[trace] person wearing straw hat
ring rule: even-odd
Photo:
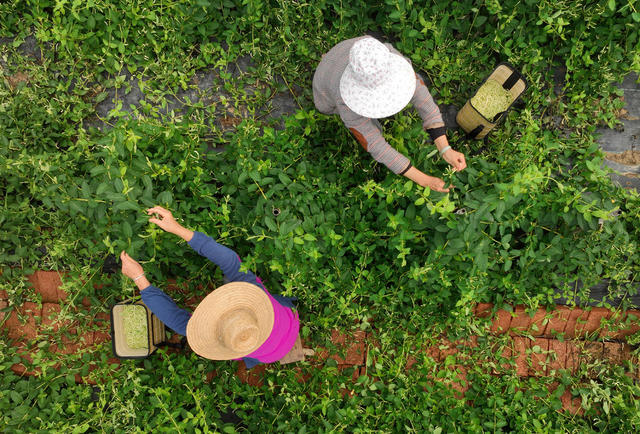
[[[241,260],[234,251],[222,245],[203,233],[189,230],[180,225],[168,210],[158,206],[146,210],[152,217],[148,220],[168,232],[177,235],[186,241],[191,248],[220,267],[226,279],[230,282],[214,290],[201,301],[192,314],[176,305],[173,299],[149,282],[141,265],[123,251],[120,256],[122,263],[122,273],[133,280],[141,292],[142,301],[165,325],[181,335],[185,335],[192,350],[202,357],[214,360],[243,360],[249,369],[259,363],[271,363],[282,359],[291,351],[298,338],[299,319],[291,298],[270,294],[259,277],[251,272],[240,272]]]
[[[382,135],[382,126],[377,119],[388,117],[398,112],[411,102],[423,120],[423,127],[432,138],[442,158],[458,171],[466,168],[466,162],[463,154],[452,149],[448,142],[441,113],[420,76],[414,72],[410,62],[389,44],[384,44],[369,35],[340,42],[324,55],[313,76],[313,92],[314,104],[319,111],[326,114],[338,114],[365,150],[369,152],[375,160],[385,165],[393,172],[404,176],[423,186],[442,192],[448,192],[442,179],[427,175],[412,165],[408,158],[392,148]]]

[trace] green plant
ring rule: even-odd
[[[611,185],[592,134],[596,123],[613,125],[621,101],[609,85],[638,64],[637,10],[632,2],[388,1],[377,10],[364,2],[319,1],[312,4],[277,1],[120,1],[62,2],[16,0],[0,5],[0,35],[16,39],[0,47],[0,207],[0,289],[8,292],[9,311],[34,295],[22,277],[35,269],[63,269],[69,298],[61,317],[91,331],[89,316],[133,295],[112,257],[122,249],[143,262],[151,282],[165,289],[171,277],[189,293],[171,293],[179,303],[224,280],[217,269],[186,246],[148,224],[144,209],[157,203],[170,209],[188,227],[208,233],[238,251],[246,268],[257,272],[271,291],[299,297],[303,339],[312,346],[326,346],[330,329],[357,327],[372,334],[365,369],[340,367],[332,360],[289,367],[268,366],[261,389],[253,389],[234,376],[235,362],[212,363],[191,354],[169,354],[163,350],[145,361],[126,361],[118,368],[109,362],[108,344],[81,354],[61,355],[50,348],[72,337],[69,329],[49,332],[17,350],[4,334],[0,339],[0,425],[5,431],[134,431],[141,426],[178,431],[409,431],[500,430],[637,431],[637,388],[625,375],[638,367],[615,368],[601,362],[598,382],[589,382],[584,372],[559,377],[560,387],[549,392],[549,378],[519,379],[512,370],[494,376],[495,341],[471,315],[474,302],[525,304],[529,309],[552,304],[559,290],[585,299],[588,286],[608,278],[612,292],[637,291],[639,196]],[[453,147],[466,153],[469,168],[452,174],[434,151],[415,114],[406,109],[384,124],[390,143],[411,157],[413,164],[428,173],[441,174],[455,188],[448,196],[423,189],[377,165],[359,148],[337,118],[316,114],[310,100],[310,80],[321,55],[337,42],[376,29],[384,31],[424,74],[439,103],[463,104],[500,59],[515,63],[531,84],[521,106],[510,112],[484,143],[468,141],[455,131],[448,136]],[[285,130],[276,131],[261,119],[261,109],[276,93],[296,89],[300,111],[283,119]],[[421,350],[444,332],[458,339],[478,334],[478,348],[437,361]],[[565,388],[583,397],[585,419],[559,412]],[[566,67],[566,82],[558,96],[548,84],[555,66]],[[39,60],[23,55],[20,45],[34,36],[43,54]],[[223,113],[239,117],[233,131],[224,131],[212,121]],[[136,85],[144,97],[135,107],[126,107],[122,96]],[[9,370],[21,361],[42,375],[23,379]],[[230,72],[231,63],[250,54],[254,65],[237,75]],[[115,103],[100,124],[97,106],[111,95]],[[210,72],[209,90],[197,90],[192,78]],[[85,316],[74,309],[86,295],[94,304]],[[75,374],[97,381],[96,389],[75,384]],[[166,109],[176,98],[185,98],[183,111]],[[462,400],[454,387],[467,381],[470,387]],[[563,130],[549,129],[553,116],[561,118]],[[22,349],[31,350],[32,364],[19,356]],[[406,369],[408,354],[416,357],[415,369]],[[240,423],[227,422],[230,411],[243,419]],[[204,381],[213,369],[217,372],[212,382]],[[222,154],[208,151],[222,145]]]

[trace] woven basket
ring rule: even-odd
[[[113,353],[117,357],[123,359],[139,359],[148,357],[156,351],[158,347],[166,341],[165,325],[152,313],[142,301],[125,301],[113,305],[111,309],[111,332]],[[135,349],[128,346],[125,335],[123,313],[125,305],[132,305],[139,306],[140,309],[144,309],[147,315],[148,348]]]
[[[503,117],[504,115],[519,98],[528,86],[526,81],[518,71],[509,63],[503,62],[498,65],[495,69],[481,84],[479,88],[489,79],[496,81],[512,94],[512,99],[508,108],[503,112],[499,113],[492,119],[485,118],[471,103],[471,97],[465,104],[455,117],[458,124],[467,134],[468,138],[482,139],[488,134]]]

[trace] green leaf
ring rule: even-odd
[[[20,394],[13,390],[11,390],[10,393],[11,398],[15,403],[19,403],[22,401],[22,397]]]
[[[99,196],[100,196],[109,188],[109,184],[108,184],[105,182],[104,182],[100,184],[99,185],[96,190],[96,195]]]
[[[173,198],[172,197],[172,193],[169,191],[164,191],[157,196],[157,201],[162,204],[167,206],[171,206]]]
[[[279,174],[278,172],[278,177],[280,180],[284,185],[288,185],[291,184],[292,180],[286,175],[284,173],[280,172]]]
[[[123,211],[127,210],[132,211],[139,211],[141,208],[137,204],[130,201],[126,201],[117,204],[114,206],[114,210],[117,211]]]
[[[500,220],[500,219],[506,208],[506,205],[504,201],[499,201],[496,205],[496,210],[495,208],[494,216],[496,220]]]
[[[616,1],[614,0],[608,0],[608,6],[611,11],[615,12],[616,8]]]
[[[266,217],[265,215],[265,223],[268,228],[272,231],[277,232],[278,229],[276,224],[274,220],[271,216],[267,215]]]
[[[475,21],[474,23],[474,27],[478,28],[482,26],[487,20],[487,16],[478,16]]]
[[[107,169],[103,166],[95,166],[97,167],[93,167],[90,171],[90,175],[93,177],[97,177],[95,176],[105,173]]]
[[[389,14],[389,18],[394,21],[400,21],[402,14],[399,10],[394,10]]]
[[[147,175],[143,175],[141,179],[143,184],[146,189],[152,189],[152,182],[151,178]]]
[[[130,238],[133,236],[133,232],[131,226],[127,221],[123,221],[122,226],[122,231],[124,235],[126,238]]]
[[[78,213],[84,213],[84,209],[77,200],[73,200],[69,202],[70,209],[77,212]]]

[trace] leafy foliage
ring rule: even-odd
[[[485,332],[482,324],[470,317],[473,302],[549,305],[557,288],[572,294],[578,278],[586,287],[606,278],[620,292],[638,286],[638,195],[613,186],[601,166],[602,156],[592,135],[595,124],[615,124],[614,110],[623,104],[610,84],[631,69],[638,70],[638,12],[632,2],[463,1],[447,2],[388,1],[376,9],[362,1],[319,0],[312,4],[274,1],[77,1],[16,0],[0,5],[0,34],[16,38],[0,49],[0,64],[6,78],[26,71],[26,81],[0,83],[0,228],[1,289],[7,290],[13,306],[30,294],[21,276],[35,268],[69,269],[73,305],[84,296],[103,298],[102,308],[133,293],[127,281],[106,272],[112,255],[124,249],[143,262],[154,283],[163,287],[170,276],[186,282],[193,293],[203,295],[199,284],[223,281],[216,270],[184,244],[147,224],[144,208],[157,204],[167,206],[187,226],[207,233],[240,252],[246,267],[257,271],[272,291],[300,297],[304,339],[325,346],[329,329],[357,326],[372,332],[381,345],[369,348],[367,374],[352,384],[352,370],[340,370],[332,360],[317,369],[304,363],[300,371],[271,365],[259,393],[233,376],[233,362],[212,364],[191,354],[164,354],[114,370],[107,361],[108,347],[88,354],[66,356],[58,374],[46,345],[38,349],[33,364],[44,368],[41,378],[19,378],[8,371],[19,358],[6,339],[0,340],[0,370],[6,380],[0,390],[0,422],[12,432],[47,430],[81,432],[98,429],[121,431],[150,426],[187,431],[227,430],[320,431],[343,430],[423,431],[484,430],[638,430],[637,387],[618,369],[602,366],[598,384],[579,374],[562,378],[562,387],[576,387],[587,403],[587,417],[572,419],[559,412],[562,390],[549,393],[547,380],[490,375],[482,363],[494,347],[489,338],[481,340],[475,368],[469,371],[471,406],[434,378],[454,379],[456,373],[416,350],[444,331],[456,337]],[[322,54],[338,41],[372,30],[384,31],[429,79],[440,103],[462,104],[499,58],[517,65],[531,84],[523,106],[511,112],[485,143],[468,142],[456,132],[449,136],[453,147],[467,154],[469,168],[456,175],[434,153],[414,113],[407,109],[385,123],[388,140],[427,173],[442,174],[455,188],[448,196],[422,189],[372,162],[356,145],[339,120],[316,113],[309,99],[311,75]],[[183,114],[159,111],[178,89],[192,89],[192,77],[202,69],[217,71],[231,107],[262,104],[283,87],[300,84],[303,109],[285,120],[285,130],[277,131],[251,115],[228,134],[211,123],[212,108],[193,102]],[[124,109],[116,91],[116,105],[99,130],[96,107],[112,89],[127,91],[129,75],[140,82],[146,99],[137,107]],[[239,79],[227,72],[235,59],[251,53],[256,64]],[[101,366],[90,375],[100,381],[96,391],[75,383],[74,374],[87,375],[90,360]],[[39,61],[20,53],[19,46],[32,34],[43,51]],[[549,85],[555,65],[566,67],[565,85],[558,93]],[[418,357],[416,369],[405,371],[406,354]],[[242,424],[225,423],[230,410],[242,418]],[[212,384],[202,382],[212,368],[218,372]],[[256,88],[251,96],[239,89],[249,82]],[[351,400],[340,392],[346,387],[357,391]],[[559,118],[564,129],[549,128]],[[105,284],[98,294],[90,283]],[[224,153],[210,151],[223,144]]]

